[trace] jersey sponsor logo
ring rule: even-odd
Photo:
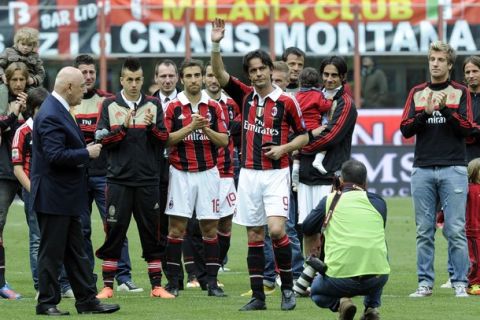
[[[244,124],[243,128],[246,130],[255,132],[256,133],[260,133],[265,135],[274,136],[279,135],[279,131],[278,130],[273,128],[265,127],[263,121],[256,119],[254,124],[249,123],[247,120],[244,120]]]
[[[209,140],[208,136],[202,132],[197,129],[198,130],[196,130],[192,132],[184,138],[184,141],[200,141]]]
[[[435,110],[432,114],[432,116],[431,117],[427,119],[427,123],[430,124],[442,124],[446,123],[446,119],[440,112],[440,111]]]

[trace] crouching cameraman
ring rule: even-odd
[[[364,301],[365,309],[361,320],[380,319],[378,308],[380,306],[382,290],[387,281],[390,270],[385,239],[385,227],[387,210],[385,201],[378,195],[365,191],[367,174],[366,167],[360,162],[356,160],[349,160],[342,164],[339,190],[323,198],[318,205],[307,217],[303,224],[303,229],[306,241],[306,252],[319,254],[311,247],[320,233],[324,233],[324,244],[325,262],[327,269],[324,275],[319,274],[314,280],[311,287],[311,298],[320,308],[328,308],[334,312],[339,312],[339,319],[353,319],[356,312],[356,307],[350,298],[359,295],[365,296]]]

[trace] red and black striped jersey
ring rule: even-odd
[[[12,145],[12,161],[13,165],[23,165],[23,170],[29,178],[30,172],[31,159],[32,151],[32,136],[33,122],[32,118],[30,118],[16,130],[13,140]]]
[[[302,134],[306,132],[305,124],[298,104],[294,98],[287,94],[277,87],[263,99],[259,95],[253,87],[244,84],[236,78],[231,76],[225,90],[241,108],[242,130],[241,165],[245,168],[260,170],[276,169],[285,168],[289,166],[288,154],[283,155],[279,160],[273,160],[265,156],[261,146],[269,141],[277,145],[282,145],[288,143],[288,137],[290,129],[296,134]]]
[[[227,147],[221,148],[218,149],[218,154],[217,167],[219,171],[221,178],[232,177],[234,176],[233,166],[234,148],[234,142],[232,137],[230,135],[229,139],[229,143]],[[227,95],[222,92],[220,98],[218,102],[222,108],[225,118],[227,126],[230,130],[231,125],[239,114],[239,108],[232,98],[228,97]]]
[[[319,89],[315,88],[301,88],[300,91],[296,92],[295,97],[298,102],[300,106],[307,130],[311,130],[320,126],[322,121],[322,113],[329,111],[332,105],[332,101],[325,98],[323,93]]]
[[[216,166],[218,153],[218,147],[212,143],[205,133],[201,130],[195,130],[184,138],[184,140],[173,146],[169,147],[169,161],[175,168],[182,171],[197,172],[207,170]],[[198,111],[194,112],[190,103],[184,92],[177,94],[177,98],[168,104],[165,117],[165,121],[168,132],[174,132],[190,124],[192,114],[197,113],[206,118],[210,121],[210,128],[215,131],[222,133],[227,133],[227,128],[224,115],[221,106],[204,92],[197,106]]]

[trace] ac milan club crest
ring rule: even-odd
[[[277,115],[278,111],[277,107],[275,105],[271,110],[271,115],[274,117]]]

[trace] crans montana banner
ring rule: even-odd
[[[279,55],[286,47],[297,46],[311,55],[326,55],[335,52],[342,54],[352,54],[354,46],[354,4],[359,6],[359,48],[361,52],[375,52],[383,55],[426,52],[430,42],[437,39],[438,3],[443,2],[444,33],[446,39],[458,51],[476,52],[480,43],[480,7],[477,0],[117,0],[103,1],[81,0],[21,0],[8,2],[6,6],[0,7],[0,50],[11,45],[14,32],[19,27],[28,26],[38,28],[41,32],[40,52],[43,56],[74,55],[81,53],[99,53],[99,12],[104,7],[107,45],[107,53],[122,55],[184,55],[186,30],[188,26],[192,54],[207,55],[210,49],[209,37],[211,21],[216,17],[224,18],[227,22],[226,38],[222,43],[222,51],[228,55],[238,55],[257,48],[268,50],[269,40],[273,36],[274,50]]]

